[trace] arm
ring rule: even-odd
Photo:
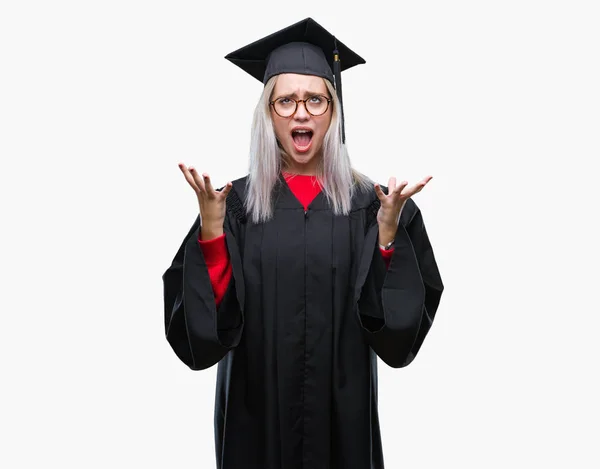
[[[437,266],[420,211],[412,199],[409,199],[395,234],[395,248],[388,270],[377,251],[379,232],[377,222],[368,229],[357,284],[357,295],[358,315],[367,341],[379,357],[390,366],[396,368],[407,366],[414,360],[433,322],[444,287]]]
[[[216,306],[218,308],[228,288],[231,278],[232,270],[224,234],[207,241],[198,238],[198,242],[203,254],[208,271],[215,299]]]
[[[389,267],[390,263],[393,256],[394,250],[393,248],[386,250],[380,248],[380,252],[385,264],[387,270]]]
[[[220,304],[216,304],[208,267],[198,240],[200,233],[200,218],[198,217],[180,247],[171,265],[163,275],[164,297],[165,331],[167,340],[178,357],[193,370],[205,369],[215,364],[239,343],[243,329],[244,284],[241,267],[241,261],[236,242],[238,232],[237,221],[226,215],[224,226],[225,241],[231,262],[232,276]]]

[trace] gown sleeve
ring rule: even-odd
[[[365,240],[365,248],[361,257],[357,280],[355,299],[357,303],[359,320],[367,341],[376,354],[387,364],[394,368],[405,367],[413,361],[432,325],[444,288],[434,255],[426,230],[421,212],[412,199],[408,199],[400,221],[395,239],[394,250],[388,269],[378,251],[378,226],[375,220],[368,229]]]
[[[241,338],[244,324],[244,282],[242,274],[241,261],[236,239],[239,234],[239,227],[235,218],[228,212],[224,224],[225,239],[232,269],[232,274],[220,304],[217,306],[205,258],[198,241],[201,228],[199,216],[183,241],[170,266],[163,275],[165,328],[166,338],[180,360],[193,370],[200,370],[208,368],[220,361],[229,351],[237,346]]]
[[[230,282],[232,270],[224,234],[216,238],[208,241],[197,239],[203,254],[207,267],[215,299],[216,308],[218,308],[226,292]]]

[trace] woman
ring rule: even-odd
[[[266,84],[254,116],[249,175],[215,191],[209,177],[180,163],[180,169],[198,197],[200,213],[164,276],[166,336],[177,356],[194,371],[218,364],[215,422],[217,467],[221,469],[380,469],[384,468],[377,407],[377,356],[391,367],[404,367],[414,359],[432,323],[443,287],[420,211],[411,199],[431,178],[411,186],[391,179],[386,190],[352,169],[344,144],[339,59],[345,68],[364,61],[309,18],[230,54],[227,58]]]

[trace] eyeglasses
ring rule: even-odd
[[[285,118],[293,116],[296,112],[300,102],[304,103],[305,108],[308,113],[313,116],[319,116],[324,114],[328,110],[331,100],[322,95],[315,95],[303,100],[297,100],[287,97],[280,97],[273,101],[270,101],[270,104],[278,115]]]

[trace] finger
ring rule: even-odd
[[[227,198],[228,195],[232,188],[232,183],[230,182],[229,181],[223,189],[221,189],[220,193],[222,197]]]
[[[417,184],[417,192],[420,192],[427,184],[432,178],[432,176],[427,176]]]
[[[407,187],[408,183],[409,182],[405,180],[401,182],[396,189],[396,192],[393,194],[398,197],[402,195],[403,190]]]
[[[416,184],[414,185],[409,187],[404,190],[402,194],[402,198],[409,198],[416,194],[420,189],[420,184]]]
[[[200,176],[195,168],[190,166],[189,169],[198,188],[199,192],[205,193],[206,189],[204,183],[203,178]]]
[[[403,192],[402,197],[407,198],[411,197],[422,190],[425,185],[426,185],[428,181],[424,179],[420,182],[410,187]]]
[[[215,191],[213,187],[209,176],[207,173],[203,173],[202,176],[206,191],[209,195],[213,195]]]
[[[381,186],[380,185],[376,183],[374,186],[375,190],[375,192],[379,200],[383,202],[386,198],[387,197],[381,188]]]
[[[194,179],[192,175],[189,170],[184,164],[180,163],[179,167],[188,183],[194,190],[194,191],[198,192],[198,187],[194,180]]]
[[[185,164],[180,162],[179,164],[178,162],[178,166],[182,173],[185,174],[186,171],[188,171],[188,169]]]
[[[388,183],[388,194],[392,194],[396,188],[396,178],[394,177],[390,177]]]

